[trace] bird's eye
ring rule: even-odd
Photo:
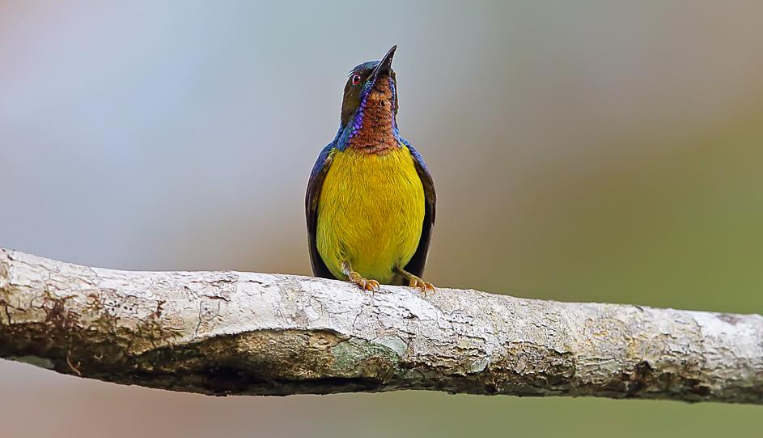
[[[357,85],[359,84],[361,80],[361,76],[357,74],[354,74],[351,79],[353,85]]]

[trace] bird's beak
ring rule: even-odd
[[[388,74],[391,72],[391,68],[393,57],[397,48],[396,44],[388,51],[373,71],[371,76],[373,84],[379,76],[383,74]]]

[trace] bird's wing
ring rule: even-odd
[[[335,147],[333,142],[325,147],[320,153],[315,163],[311,173],[307,188],[305,200],[305,210],[307,222],[309,247],[312,269],[315,276],[332,279],[335,278],[331,273],[322,259],[319,255],[316,242],[317,226],[318,204],[324,180],[331,163],[331,153]]]
[[[404,145],[409,149],[413,158],[417,172],[422,182],[425,194],[425,214],[422,231],[418,247],[414,255],[404,269],[409,272],[417,276],[422,277],[426,262],[432,230],[435,221],[436,205],[436,194],[433,180],[422,157],[414,147],[410,145],[407,141],[403,140]]]

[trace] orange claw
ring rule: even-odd
[[[420,278],[415,276],[411,276],[409,283],[409,287],[411,287],[420,289],[425,296],[429,292],[435,292],[435,288],[432,283],[426,282]]]
[[[351,272],[348,276],[349,280],[357,285],[364,290],[373,292],[379,290],[380,284],[378,281],[371,279],[366,279],[356,272]]]

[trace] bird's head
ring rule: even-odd
[[[392,68],[392,62],[397,46],[393,46],[380,61],[369,61],[355,67],[350,73],[344,89],[344,94],[342,103],[340,131],[338,135],[339,139],[343,143],[362,131],[374,131],[378,132],[387,131],[397,137],[397,131],[395,118],[398,107],[395,72]]]

